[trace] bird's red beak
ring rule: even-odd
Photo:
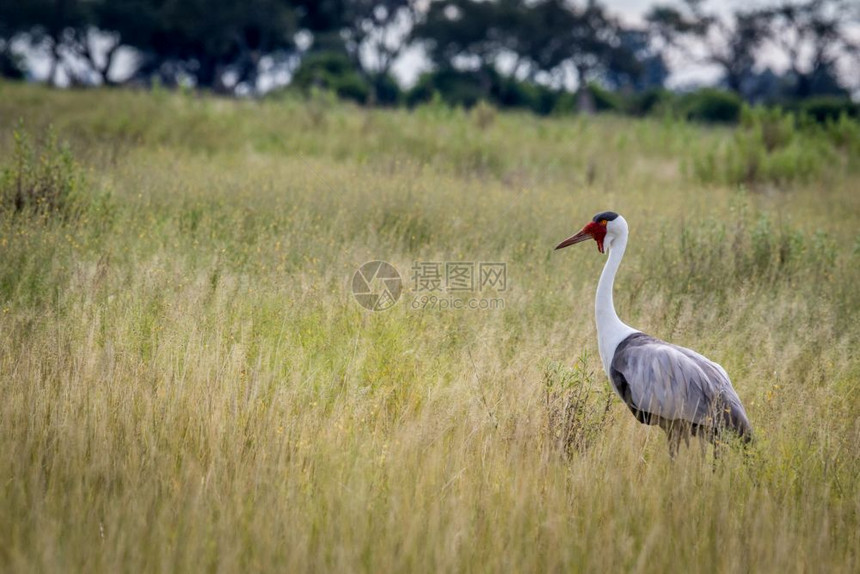
[[[606,227],[594,222],[590,222],[578,232],[560,243],[554,248],[557,250],[575,244],[582,242],[592,237],[597,242],[597,246],[600,253],[604,253],[603,239],[606,233]]]

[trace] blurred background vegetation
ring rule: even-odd
[[[830,0],[782,3],[779,8],[714,12],[699,2],[655,6],[637,29],[620,21],[602,4],[547,1],[435,2],[228,0],[0,0],[0,70],[0,113],[0,572],[247,571],[426,572],[697,572],[859,572],[860,568],[860,225],[860,122],[849,92],[858,88],[851,5]],[[593,287],[603,262],[592,246],[554,256],[552,247],[596,211],[610,208],[626,214],[634,235],[615,294],[620,314],[642,330],[701,351],[728,369],[759,437],[748,457],[731,451],[715,466],[709,452],[693,447],[670,463],[661,430],[643,428],[610,393],[594,346]],[[503,308],[477,312],[414,310],[407,299],[385,313],[367,313],[354,302],[347,285],[359,264],[380,257],[406,273],[416,261],[504,261],[509,273]],[[717,84],[695,90],[670,89],[670,54],[723,70]],[[430,70],[408,87],[393,73],[394,61],[422,49]],[[765,66],[774,52],[786,63],[778,74]]]
[[[807,125],[779,111],[749,108],[736,128],[704,126],[671,117],[631,119],[610,114],[545,117],[478,104],[470,110],[432,102],[408,111],[339,103],[329,93],[258,100],[201,96],[190,90],[62,90],[4,81],[0,91],[0,246],[0,572],[246,571],[429,572],[639,572],[698,571],[707,563],[717,572],[858,572],[860,568],[860,294],[859,139],[854,121]],[[610,392],[595,347],[592,292],[603,261],[593,246],[556,254],[553,245],[606,205],[626,214],[634,234],[615,293],[620,315],[647,332],[699,350],[728,369],[759,437],[749,459],[730,451],[714,469],[709,452],[693,446],[672,464],[660,429],[642,427]],[[348,286],[358,264],[380,258],[393,263],[409,285],[414,261],[504,261],[510,281],[503,310],[415,311],[409,294],[385,313],[368,313],[354,301]]]
[[[776,106],[824,122],[860,115],[849,95],[860,88],[857,31],[860,9],[845,0],[795,0],[726,9],[697,0],[655,3],[637,24],[626,23],[600,1],[572,2],[561,0],[322,0],[229,0],[172,2],[157,0],[0,0],[0,74],[8,78],[38,77],[48,83],[78,86],[119,85],[183,87],[229,95],[261,96],[285,89],[303,92],[326,91],[364,105],[411,106],[437,99],[453,106],[471,107],[482,101],[495,107],[528,109],[538,114],[611,112],[634,115],[659,114],[703,121],[737,123],[744,103]],[[667,80],[678,65],[720,70],[715,86],[679,92],[667,89]],[[425,70],[409,87],[400,84],[392,69],[407,54]],[[34,60],[46,71],[35,74]]]

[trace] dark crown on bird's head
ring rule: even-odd
[[[615,212],[611,211],[607,211],[596,214],[593,219],[593,222],[598,223],[602,220],[611,221],[615,220],[619,215]]]

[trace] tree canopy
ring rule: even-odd
[[[849,24],[860,18],[857,7],[846,0],[786,0],[774,5],[735,9],[728,17],[710,9],[703,0],[688,0],[652,6],[643,26],[623,25],[599,0],[26,0],[0,0],[0,75],[20,78],[24,72],[21,47],[41,53],[51,64],[47,80],[54,83],[62,76],[74,84],[148,83],[155,80],[168,87],[184,83],[221,93],[257,92],[260,76],[280,65],[302,85],[319,85],[352,94],[356,100],[389,104],[399,99],[392,72],[396,60],[410,48],[423,49],[435,78],[476,83],[477,94],[508,93],[517,82],[553,91],[579,86],[581,108],[589,108],[594,90],[581,89],[591,84],[629,93],[663,87],[669,75],[666,50],[680,51],[689,61],[718,67],[722,86],[744,97],[803,98],[819,94],[844,94],[860,87],[859,44],[849,35]],[[781,52],[789,68],[778,80],[762,65],[764,52]],[[134,56],[122,77],[116,69],[116,57],[123,49]]]

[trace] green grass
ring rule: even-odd
[[[687,166],[733,138],[732,132],[672,122],[605,117],[540,119],[525,115],[476,116],[435,107],[406,111],[367,111],[319,101],[232,102],[180,94],[115,91],[63,91],[0,83],[0,165],[9,167],[19,121],[36,137],[51,125],[81,166],[75,218],[0,209],[0,571],[647,571],[856,572],[860,567],[860,198],[860,176],[849,161],[827,168],[826,180],[805,179],[748,189],[699,182]],[[631,225],[631,241],[615,290],[621,318],[652,334],[696,349],[721,363],[731,375],[759,438],[748,459],[731,452],[716,465],[696,444],[671,463],[662,431],[639,425],[616,398],[602,415],[608,383],[600,365],[592,314],[593,294],[603,259],[590,244],[555,253],[551,247],[605,208],[622,212]],[[504,261],[509,275],[504,310],[412,310],[410,292],[391,310],[371,314],[357,305],[348,290],[354,269],[373,258],[390,261],[407,277],[414,261]]]

